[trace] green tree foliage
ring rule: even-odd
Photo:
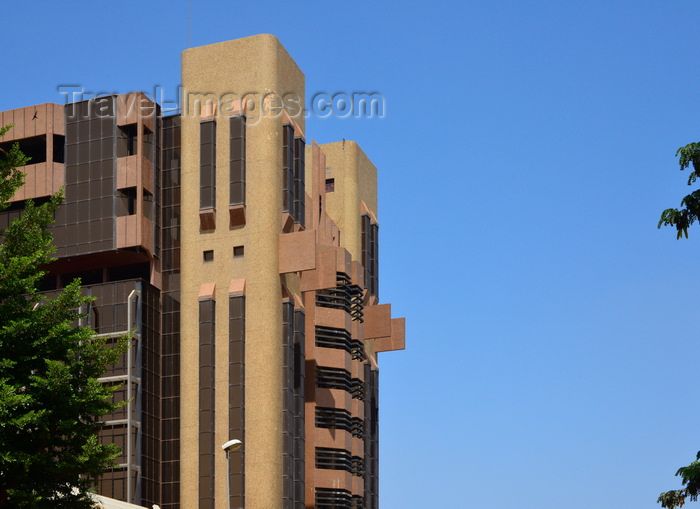
[[[52,238],[47,229],[62,198],[59,193],[40,206],[28,200],[21,216],[0,234],[0,508],[64,508],[79,509],[93,507],[88,491],[94,480],[110,466],[120,450],[112,444],[98,444],[99,417],[116,409],[111,400],[113,390],[97,382],[108,364],[115,363],[128,344],[125,338],[115,349],[96,336],[90,328],[76,325],[80,315],[77,310],[91,299],[81,295],[79,281],[75,281],[53,298],[46,298],[37,291],[44,273],[39,269],[51,261]],[[16,144],[0,157],[0,211],[7,208],[7,202],[22,184],[24,175],[19,169],[27,160]],[[9,126],[0,130],[0,137],[8,131]]]
[[[663,508],[672,509],[683,507],[686,501],[697,501],[700,485],[700,452],[697,453],[696,461],[685,467],[681,467],[676,473],[682,480],[682,489],[661,493],[657,501]],[[666,225],[675,226],[677,230],[677,240],[683,236],[688,237],[688,228],[696,221],[700,220],[700,189],[694,191],[683,198],[681,202],[681,210],[673,208],[664,210],[658,224],[658,228]],[[678,149],[676,155],[679,159],[680,170],[684,170],[692,166],[693,171],[689,175],[687,184],[692,185],[700,176],[700,143],[691,143]]]
[[[665,225],[675,226],[677,230],[677,240],[683,236],[688,237],[688,229],[696,220],[700,220],[700,188],[684,197],[681,201],[681,209],[670,208],[663,211],[658,224],[658,229]],[[679,159],[680,170],[685,170],[692,164],[693,170],[688,177],[688,185],[692,185],[700,175],[700,143],[691,143],[678,149],[676,155]]]
[[[700,488],[700,451],[696,457],[696,461],[692,462],[689,466],[681,467],[675,475],[681,477],[684,488],[667,492],[661,493],[657,501],[663,508],[674,509],[678,507],[682,507],[685,503],[686,499],[690,501],[697,501]]]

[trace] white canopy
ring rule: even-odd
[[[93,496],[97,503],[96,508],[99,509],[146,509],[144,507],[110,498],[98,495],[93,495]],[[154,504],[153,509],[159,509],[159,507]]]

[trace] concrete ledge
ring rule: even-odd
[[[234,227],[243,226],[246,224],[246,209],[245,205],[230,205],[229,208],[230,223],[230,227]]]
[[[216,226],[215,215],[216,217],[216,210],[212,208],[210,209],[199,210],[200,225],[200,229],[204,231],[214,230]]]

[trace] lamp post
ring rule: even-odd
[[[242,441],[237,439],[233,439],[228,441],[221,446],[224,451],[225,451],[226,455],[227,477],[226,481],[227,491],[227,507],[230,507],[230,469],[229,452],[239,450],[242,446]]]

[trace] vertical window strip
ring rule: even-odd
[[[293,214],[296,223],[300,223],[303,227],[305,224],[305,143],[303,139],[299,137],[294,139],[294,189]]]
[[[283,509],[294,509],[294,408],[295,404],[294,391],[294,304],[285,300],[282,304],[282,314],[283,328],[282,332],[283,360],[283,487]]]
[[[377,223],[370,224],[370,243],[371,247],[370,252],[370,265],[371,285],[370,290],[377,298],[379,295],[379,281],[378,277],[379,261],[379,229]]]
[[[365,276],[365,288],[369,290],[371,294],[378,297],[379,284],[378,280],[379,258],[379,229],[378,224],[371,222],[371,217],[367,214],[361,215],[361,262],[364,268]]]
[[[215,301],[210,299],[199,300],[199,441],[199,509],[214,509],[214,486],[215,432],[214,428],[215,412]]]
[[[361,262],[364,269],[365,279],[364,284],[365,288],[371,291],[371,253],[370,226],[370,218],[368,214],[363,214],[361,217]]]
[[[161,161],[162,231],[162,256],[163,282],[162,305],[162,325],[161,334],[163,362],[162,394],[163,420],[161,424],[163,431],[161,476],[162,480],[162,498],[157,502],[162,509],[175,509],[180,507],[180,440],[180,343],[179,322],[180,312],[179,289],[179,242],[177,234],[179,230],[180,134],[180,115],[162,118],[162,137],[158,137],[163,148],[159,152]]]
[[[294,313],[294,396],[295,400],[294,417],[294,509],[305,509],[305,422],[304,418],[305,398],[305,312],[297,309]]]
[[[244,116],[235,116],[230,119],[230,205],[245,205],[246,172],[246,125]]]
[[[142,456],[135,463],[141,465],[140,478],[136,477],[136,490],[134,502],[147,507],[159,502],[162,480],[160,466],[163,459],[160,445],[163,440],[162,429],[159,424],[163,417],[163,411],[161,386],[163,373],[162,343],[155,338],[162,337],[158,309],[160,305],[160,292],[145,282],[137,283],[136,288],[141,290],[142,339],[141,372],[135,375],[145,382],[139,385],[141,394],[134,397],[138,402],[140,398],[142,405],[139,420],[141,424],[141,435],[140,439],[142,446],[136,454]],[[137,493],[140,484],[141,494]]]
[[[208,120],[200,123],[200,209],[216,208],[215,200],[216,190],[215,186],[216,178],[216,124],[214,120]]]
[[[229,439],[238,439],[245,443],[245,296],[230,296],[229,302]],[[229,507],[245,507],[244,449],[229,454],[230,490]]]
[[[378,450],[378,386],[379,382],[378,378],[379,374],[377,370],[373,370],[369,364],[365,364],[365,378],[367,398],[368,399],[365,403],[365,452],[364,493],[364,499],[367,509],[378,509],[378,469],[379,465]]]
[[[154,182],[155,198],[151,206],[155,208],[155,218],[153,230],[155,246],[155,256],[161,258],[161,209],[162,205],[161,182],[162,177],[159,154],[161,153],[161,141],[160,137],[161,129],[161,117],[157,114],[156,119],[155,131],[152,135],[155,139],[152,161],[154,161]],[[148,207],[148,204],[143,205]]]
[[[283,182],[283,212],[287,212],[293,215],[294,199],[294,131],[291,125],[287,124],[283,126],[283,156],[282,160]]]

